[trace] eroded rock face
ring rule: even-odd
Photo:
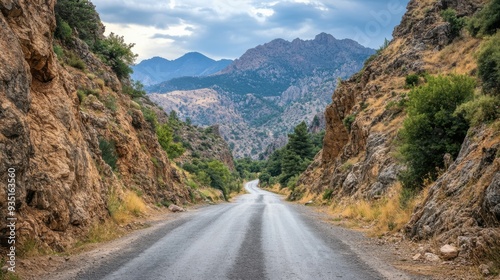
[[[90,70],[99,69],[103,76],[96,78],[68,66],[61,66],[55,57],[52,48],[55,25],[54,10],[55,0],[49,0],[36,4],[26,0],[0,0],[0,7],[0,93],[0,181],[7,183],[7,168],[16,169],[16,200],[19,241],[31,239],[61,251],[86,233],[91,225],[109,218],[107,200],[113,190],[119,196],[124,188],[137,188],[144,192],[144,199],[151,202],[164,199],[181,204],[188,200],[188,192],[180,183],[181,178],[175,175],[166,155],[157,142],[156,135],[141,114],[129,114],[130,98],[118,93],[121,86],[112,71],[98,60],[87,61]],[[106,139],[116,143],[117,167],[115,171],[103,161],[98,139]],[[80,103],[76,91],[81,88],[92,88],[100,91],[102,100],[115,100],[116,109],[110,109],[101,100],[90,95]],[[0,191],[0,216],[3,220],[6,214],[6,189],[2,187]],[[2,242],[7,229],[1,228]],[[86,57],[92,57],[91,53],[85,53]],[[86,52],[79,48],[76,52]],[[99,81],[107,78],[105,83]],[[151,160],[154,156],[156,164]]]

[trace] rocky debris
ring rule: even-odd
[[[175,213],[178,212],[183,212],[187,211],[185,209],[174,204],[171,204],[168,208],[170,211]]]
[[[446,244],[440,248],[440,253],[441,257],[445,260],[450,260],[456,258],[459,254],[459,249],[454,246],[452,246],[448,244]]]
[[[489,265],[485,264],[481,264],[479,267],[479,269],[480,271],[483,276],[489,276],[491,274],[490,267]]]
[[[440,259],[438,255],[431,253],[425,253],[424,256],[425,260],[426,260],[430,262],[436,262],[440,261]]]
[[[416,261],[421,260],[419,259],[423,256],[419,253],[418,253],[416,254],[412,257],[413,262],[414,261]]]

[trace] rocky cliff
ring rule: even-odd
[[[372,200],[387,197],[398,184],[398,176],[404,167],[397,159],[397,135],[405,117],[404,108],[401,104],[409,90],[405,87],[405,76],[415,73],[443,74],[454,73],[472,75],[478,71],[474,56],[480,48],[481,40],[470,36],[465,31],[457,38],[453,39],[450,24],[444,21],[441,15],[448,8],[454,9],[459,17],[470,16],[483,7],[485,1],[442,0],[438,1],[421,1],[411,0],[401,24],[394,30],[394,38],[388,47],[370,61],[362,71],[340,85],[333,95],[333,101],[326,110],[326,134],[322,151],[301,177],[292,198],[297,198],[309,192],[318,196],[327,190],[337,202],[355,203],[361,200]],[[416,207],[405,231],[408,237],[418,239],[434,239],[438,245],[453,244],[460,248],[461,256],[479,256],[493,248],[498,248],[500,239],[499,220],[500,195],[499,188],[499,158],[500,138],[497,125],[484,125],[471,128],[463,144],[459,156],[450,163],[437,180],[431,184],[422,203]]]
[[[124,193],[130,190],[140,193],[147,203],[168,200],[181,204],[189,201],[189,193],[181,183],[183,177],[171,165],[166,154],[159,145],[155,132],[145,119],[139,105],[122,93],[121,84],[112,71],[91,53],[82,41],[74,39],[72,51],[85,63],[85,70],[76,69],[58,60],[53,50],[53,35],[56,25],[54,13],[55,0],[37,2],[22,0],[1,0],[0,5],[0,66],[0,170],[1,186],[7,185],[7,169],[15,169],[16,188],[15,197],[18,241],[33,240],[40,246],[61,250],[75,243],[77,239],[85,235],[93,225],[109,219],[112,210],[111,199],[119,203],[123,202]],[[0,217],[4,221],[7,214],[7,200],[6,187],[0,189]],[[7,230],[2,222],[2,240],[4,245]]]

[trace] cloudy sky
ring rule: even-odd
[[[338,39],[351,38],[368,47],[378,48],[386,38],[390,39],[393,29],[400,21],[409,0],[287,0],[281,1],[267,0],[113,0],[92,0],[101,16],[106,28],[107,33],[112,32],[124,36],[127,42],[136,44],[133,50],[139,54],[138,61],[155,56],[160,56],[172,60],[188,52],[197,51],[215,59],[227,58],[236,59],[249,49],[277,38],[292,40],[296,38],[313,39],[318,33],[325,32],[331,34]]]

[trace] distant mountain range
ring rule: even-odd
[[[132,79],[140,81],[146,86],[160,83],[175,78],[187,76],[205,76],[217,73],[232,63],[232,60],[225,59],[217,61],[207,57],[201,53],[195,52],[190,52],[174,60],[170,60],[159,57],[155,57],[142,61],[138,64],[132,67],[133,70]]]
[[[190,118],[195,124],[204,125],[220,124],[221,133],[230,144],[236,157],[244,157],[249,156],[255,158],[277,139],[286,135],[301,121],[311,122],[315,115],[323,111],[331,101],[331,97],[336,86],[338,78],[345,79],[360,70],[368,57],[376,52],[372,49],[366,48],[350,39],[339,40],[328,34],[322,32],[312,40],[296,39],[290,42],[282,39],[277,39],[249,50],[238,59],[219,72],[209,76],[188,76],[176,78],[148,87],[152,99],[161,105],[167,111],[176,110],[182,118]]]

